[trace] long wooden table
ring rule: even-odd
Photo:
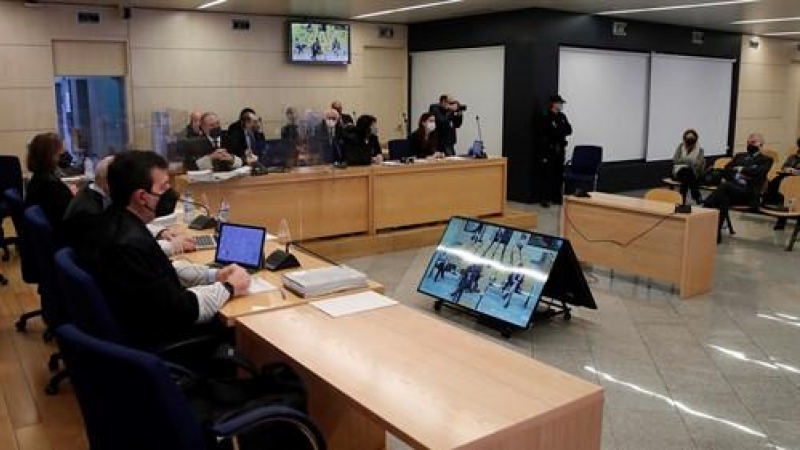
[[[176,184],[179,191],[189,189],[196,201],[205,202],[215,211],[224,196],[230,203],[230,221],[238,223],[259,224],[268,228],[273,234],[277,233],[282,219],[286,219],[294,240],[307,240],[319,238],[362,234],[374,235],[382,230],[442,222],[454,215],[482,217],[504,215],[506,203],[506,158],[490,158],[483,160],[465,159],[428,161],[405,165],[380,165],[335,169],[329,166],[321,166],[295,169],[290,172],[240,178],[216,182],[189,182],[185,176],[177,177]]]
[[[310,305],[239,318],[236,341],[244,354],[257,363],[280,360],[292,365],[301,375],[308,390],[310,416],[322,427],[330,449],[376,450],[385,448],[385,432],[389,431],[417,449],[589,450],[600,449],[603,396],[601,388],[403,305],[398,305],[334,319]]]
[[[580,261],[599,265],[629,273],[664,281],[678,285],[680,296],[686,298],[709,292],[713,287],[717,237],[718,210],[694,207],[691,214],[675,214],[673,204],[605,193],[592,192],[589,198],[565,197],[561,217],[561,228],[563,236],[569,239]]]
[[[262,270],[253,275],[264,279],[279,288],[278,291],[243,296],[234,298],[229,301],[220,309],[219,314],[226,326],[234,326],[238,318],[249,315],[276,310],[308,303],[311,299],[301,297],[282,287],[281,274],[288,271],[301,269],[291,269],[284,271],[274,271]],[[329,262],[305,252],[297,247],[293,247],[292,252],[300,263],[303,269],[310,269],[331,266]],[[197,252],[184,254],[180,257],[195,263],[203,264],[212,262],[214,258],[214,250],[206,250]],[[264,247],[265,255],[269,255],[272,251],[284,247],[273,241],[267,241]],[[384,290],[383,285],[372,280],[368,281],[368,289],[382,294]],[[334,295],[313,298],[313,300],[327,298]]]

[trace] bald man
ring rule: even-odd
[[[68,206],[63,219],[65,243],[75,248],[84,245],[92,245],[93,237],[87,233],[99,219],[111,203],[107,178],[109,165],[113,162],[114,156],[107,156],[98,163],[95,169],[95,180],[76,194]],[[163,227],[152,225],[148,227],[154,237],[158,239],[162,250],[169,256],[177,253],[194,251],[196,247],[193,239],[181,234],[175,233]]]

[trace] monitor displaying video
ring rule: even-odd
[[[417,290],[438,299],[521,328],[528,326],[564,241],[559,238],[488,223],[473,219],[454,217],[450,221],[431,259]]]
[[[350,26],[346,24],[339,24],[315,22],[298,22],[292,21],[287,24],[289,28],[290,62],[295,63],[324,64],[347,64],[351,63],[350,46]]]

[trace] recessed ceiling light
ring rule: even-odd
[[[630,14],[648,12],[654,12],[674,10],[715,7],[759,2],[761,0],[730,0],[726,1],[706,2],[702,3],[688,4],[655,7],[651,7],[635,9],[617,10],[598,12],[597,15],[615,15]]]
[[[784,22],[800,21],[800,17],[784,17],[780,18],[760,19],[748,20],[744,20],[732,22],[730,23],[734,25],[751,24],[769,23]]]
[[[208,2],[201,5],[196,8],[198,9],[204,9],[219,5],[220,4],[224,3],[228,0],[215,0]]]
[[[427,8],[442,6],[461,2],[464,0],[444,0],[435,2],[415,5],[392,9],[363,14],[352,17],[352,19],[362,19],[391,14]]]
[[[777,32],[763,33],[764,35],[769,36],[783,36],[796,35],[800,35],[800,31],[788,31],[786,32]]]

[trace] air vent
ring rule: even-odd
[[[612,32],[613,36],[626,36],[627,34],[626,30],[627,24],[626,22],[614,22],[612,28]]]
[[[394,31],[393,27],[389,26],[379,26],[378,28],[378,32],[379,38],[390,39],[394,38]]]
[[[95,12],[77,12],[77,19],[78,23],[85,24],[96,24],[100,23],[100,14]]]
[[[232,19],[232,29],[236,30],[245,31],[250,29],[250,24],[249,20],[243,19]]]

